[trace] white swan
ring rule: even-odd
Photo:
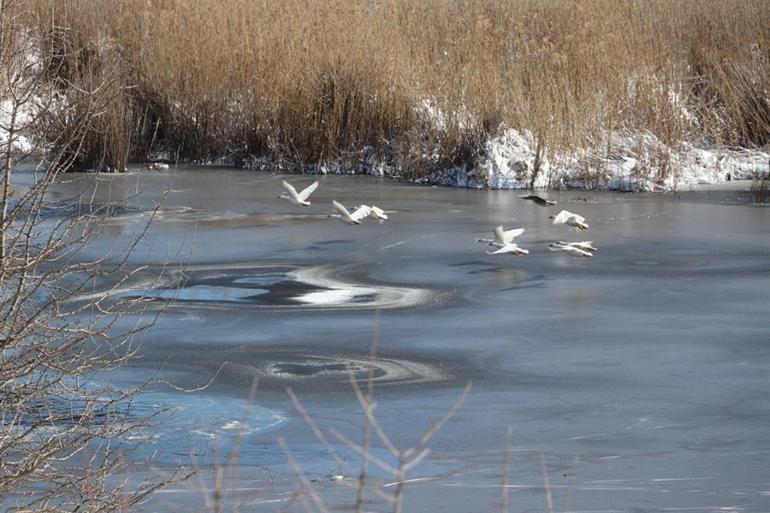
[[[572,256],[577,257],[591,257],[594,255],[589,251],[587,251],[576,246],[570,245],[563,245],[556,243],[549,244],[549,249],[554,252],[564,252]]]
[[[502,254],[511,254],[517,256],[526,255],[530,254],[528,250],[521,248],[514,243],[505,243],[500,246],[497,250],[493,251],[489,251],[485,252],[489,255]]]
[[[567,224],[575,227],[579,230],[587,230],[589,226],[585,221],[585,218],[579,215],[570,212],[566,210],[563,210],[555,215],[549,216],[549,217],[554,225],[561,224]]]
[[[477,242],[487,243],[491,246],[501,248],[507,244],[512,244],[514,239],[519,236],[525,231],[523,227],[505,231],[502,225],[495,227],[494,233],[495,237],[494,239],[479,238]]]
[[[306,201],[317,188],[320,182],[316,181],[298,193],[293,185],[282,179],[282,185],[288,194],[284,193],[278,197],[286,200],[297,206],[310,206],[312,202]]]
[[[571,246],[579,248],[586,251],[593,252],[599,251],[593,244],[593,241],[589,241],[569,242],[560,241],[555,244],[562,246]]]
[[[345,206],[333,199],[332,203],[335,210],[337,210],[338,214],[332,213],[327,217],[333,217],[346,224],[353,225],[357,225],[361,224],[362,220],[369,215],[370,208],[366,205],[362,205],[356,209],[351,213]]]

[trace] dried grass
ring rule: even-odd
[[[770,143],[770,4],[763,0],[654,0],[514,1],[472,0],[333,0],[325,3],[300,0],[145,0],[29,0],[31,21],[46,42],[54,31],[76,48],[92,47],[92,54],[67,55],[66,78],[77,83],[93,75],[113,77],[119,86],[91,145],[92,152],[117,169],[129,154],[141,161],[153,145],[170,149],[182,158],[209,159],[227,154],[237,162],[259,155],[295,167],[339,159],[354,167],[373,160],[399,166],[406,175],[418,175],[439,167],[470,161],[480,152],[482,142],[502,126],[531,130],[544,151],[596,146],[605,130],[650,131],[666,143],[695,138],[730,146],[761,146]],[[424,119],[418,107],[427,98],[446,115],[442,128]]]
[[[768,169],[766,173],[760,177],[755,178],[750,189],[752,201],[756,204],[764,204],[770,201],[770,162],[768,162]]]

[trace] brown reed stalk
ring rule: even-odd
[[[730,146],[762,146],[770,143],[770,8],[765,0],[654,0],[514,1],[404,0],[399,2],[272,0],[147,0],[28,0],[27,24],[57,65],[50,73],[66,94],[75,94],[92,80],[106,81],[113,92],[100,112],[100,122],[86,142],[87,163],[120,168],[128,157],[143,161],[152,149],[166,149],[192,160],[226,156],[241,164],[256,155],[297,169],[338,159],[359,170],[373,159],[391,164],[412,178],[444,166],[468,164],[483,151],[483,142],[504,126],[536,133],[539,160],[558,150],[595,149],[603,131],[650,131],[666,143],[697,139]],[[440,122],[426,117],[420,106],[427,99],[443,114]]]

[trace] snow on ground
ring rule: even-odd
[[[583,150],[568,154],[551,154],[546,150],[538,161],[536,157],[536,145],[530,132],[505,129],[502,134],[487,141],[481,159],[470,169],[464,167],[444,170],[418,180],[422,183],[461,187],[503,189],[548,188],[576,188],[632,191],[671,190],[735,180],[752,179],[770,173],[770,154],[760,150],[734,150],[714,148],[699,148],[684,142],[676,148],[670,148],[649,132],[623,135],[610,133],[598,147],[602,150]]]
[[[698,148],[689,143],[682,143],[675,148],[669,147],[650,132],[620,133],[608,133],[591,149],[576,150],[570,154],[543,150],[538,159],[536,142],[531,131],[506,128],[486,142],[480,157],[473,165],[445,169],[418,180],[420,183],[458,187],[502,189],[554,188],[602,189],[628,191],[673,190],[734,180],[753,179],[770,173],[770,153],[759,150],[734,150],[715,148]],[[448,117],[432,99],[426,99],[418,104],[416,111],[432,129],[443,131],[447,129]],[[671,90],[668,98],[684,117],[692,117],[678,94]],[[474,123],[471,115],[461,106],[459,120],[463,127],[472,127]]]
[[[450,120],[446,112],[440,108],[437,101],[433,99],[425,99],[418,103],[416,110],[417,114],[429,125],[438,130],[442,131],[446,131],[450,121],[454,121],[460,130],[470,129],[474,127],[476,122],[473,116],[463,104],[454,109],[454,119]]]
[[[43,108],[40,93],[36,88],[36,79],[42,71],[42,63],[37,42],[31,33],[26,32],[22,40],[21,46],[13,46],[9,54],[15,56],[11,60],[2,62],[5,67],[4,71],[7,75],[0,89],[0,147],[4,150],[10,146],[11,153],[26,155],[35,150],[34,126],[35,122]]]
[[[17,109],[14,114],[14,101],[7,99],[0,102],[0,148],[5,148],[10,141],[12,153],[29,153],[34,147],[34,142],[27,136],[29,135],[28,128],[32,122],[35,115],[33,111],[31,103],[26,104]]]

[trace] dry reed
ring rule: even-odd
[[[761,176],[755,178],[750,189],[752,201],[757,204],[764,204],[770,200],[770,195],[767,190],[770,190],[770,162],[768,162],[768,170]]]
[[[482,142],[505,126],[533,131],[540,152],[598,147],[605,131],[649,131],[668,144],[688,139],[730,146],[765,146],[770,140],[770,5],[764,0],[598,0],[541,2],[537,0],[335,0],[323,3],[300,0],[143,0],[30,0],[30,21],[49,52],[65,46],[91,49],[78,55],[66,54],[65,83],[114,78],[114,101],[105,108],[104,120],[90,141],[89,161],[119,168],[129,156],[142,161],[152,149],[165,149],[182,158],[206,160],[226,156],[240,163],[257,156],[300,169],[312,164],[340,160],[355,170],[371,162],[388,163],[408,177],[454,164],[471,162],[482,149]],[[421,107],[426,100],[444,114],[440,123],[426,118]]]

